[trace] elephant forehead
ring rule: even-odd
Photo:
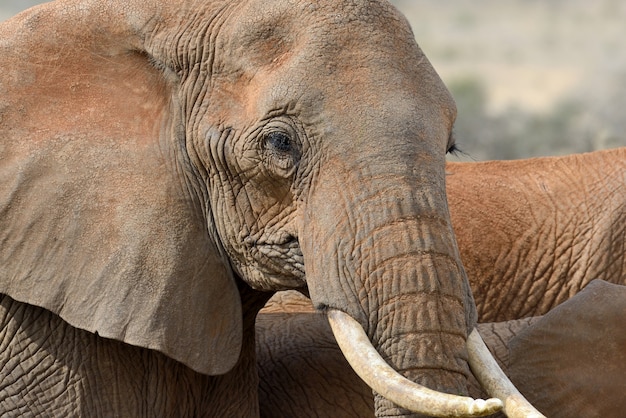
[[[408,24],[398,11],[386,2],[368,0],[320,1],[291,1],[287,0],[271,2],[254,0],[241,5],[239,12],[231,16],[231,21],[220,29],[226,32],[225,43],[220,49],[233,57],[237,57],[254,69],[266,65],[273,66],[284,64],[291,55],[306,55],[311,66],[318,64],[326,66],[356,53],[372,56],[390,55],[388,51],[396,51],[401,47],[414,47],[413,37]]]
[[[244,118],[263,115],[268,109],[301,107],[296,113],[311,112],[310,117],[316,118],[325,104],[332,103],[335,108],[327,110],[332,114],[345,113],[346,107],[353,108],[355,102],[361,103],[365,108],[378,109],[392,106],[397,119],[408,113],[414,118],[417,100],[424,103],[418,113],[423,114],[423,108],[439,111],[445,109],[444,119],[454,119],[455,105],[446,88],[416,43],[408,23],[389,3],[377,1],[304,1],[246,2],[229,18],[233,21],[222,26],[217,37],[217,49],[221,52],[215,57],[221,64],[211,66],[218,71],[213,83],[221,87],[213,91],[224,93],[224,100],[215,100],[224,111],[231,107],[230,113]],[[398,102],[405,102],[407,113],[397,106]],[[245,116],[240,112],[246,107]]]

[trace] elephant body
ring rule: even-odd
[[[626,147],[558,157],[547,157],[522,160],[447,164],[447,189],[452,221],[464,264],[476,302],[480,322],[502,321],[543,314],[574,295],[594,278],[625,285],[626,282],[626,227]]]
[[[183,417],[210,416],[212,377],[201,374],[156,351],[124,344],[71,326],[57,316],[44,309],[15,301],[3,295],[0,304],[0,315],[2,332],[0,354],[0,372],[3,376],[0,385],[0,409],[3,417],[38,417],[48,414],[60,416],[91,416],[92,411],[98,411],[99,416],[179,416]],[[243,416],[253,416],[253,411],[245,411],[247,403],[242,395],[242,402],[236,406]],[[236,411],[232,409],[225,415],[236,416]],[[229,411],[229,405],[224,404],[219,406]],[[240,376],[241,382],[246,383],[244,376]]]
[[[592,282],[580,293],[543,316],[493,323],[479,324],[478,328],[485,342],[514,384],[537,409],[549,417],[620,418],[626,407],[626,399],[623,395],[626,390],[626,340],[622,327],[626,319],[626,287],[597,280]],[[349,367],[335,343],[323,314],[310,310],[310,300],[292,293],[273,300],[257,319],[257,345],[259,366],[261,415],[267,417],[319,417],[336,416],[344,418],[374,416],[373,402],[369,396],[371,390]],[[474,396],[484,395],[479,385],[474,383],[472,390]]]

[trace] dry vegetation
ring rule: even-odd
[[[455,96],[460,112],[455,132],[461,147],[474,159],[504,159],[572,153],[626,145],[626,3],[619,0],[555,0],[551,1],[527,0],[391,0],[408,17],[420,45]],[[0,20],[39,2],[35,0],[0,0]]]
[[[461,147],[474,159],[507,159],[572,153],[626,145],[626,3],[616,0],[556,0],[547,2],[536,0],[445,0],[434,2],[430,0],[391,0],[411,21],[418,42],[453,93],[459,109],[456,134]]]

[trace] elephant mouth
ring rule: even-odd
[[[302,288],[306,286],[305,278],[304,257],[298,239],[294,236],[289,234],[285,234],[275,238],[262,239],[256,240],[248,239],[244,241],[248,247],[248,252],[256,261],[256,268],[262,272],[271,281],[273,291],[277,288],[286,289]]]
[[[258,252],[269,259],[278,267],[282,270],[288,271],[291,274],[298,277],[304,277],[304,258],[298,241],[295,238],[293,241],[282,243],[274,243],[260,244],[256,246]]]

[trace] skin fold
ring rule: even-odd
[[[548,417],[598,417],[617,418],[622,416],[626,403],[623,393],[626,388],[626,338],[623,332],[623,325],[626,320],[626,287],[595,279],[574,297],[541,316],[501,322],[479,324],[478,328],[485,342],[513,383],[534,406]],[[257,344],[260,385],[261,417],[316,417],[339,416],[346,418],[375,416],[369,389],[349,367],[337,346],[322,313],[311,310],[309,300],[296,293],[281,292],[280,298],[274,298],[257,318]],[[474,396],[481,396],[480,387],[476,382],[471,391]]]
[[[594,278],[626,285],[626,151],[626,147],[559,157],[537,158],[522,160],[469,163],[448,163],[446,167],[447,192],[452,221],[462,258],[476,302],[480,322],[502,321],[543,314],[574,295]]]
[[[467,362],[466,338],[476,325],[476,309],[451,227],[445,192],[445,152],[453,146],[451,132],[456,113],[453,99],[416,43],[407,21],[386,1],[368,0],[275,1],[193,0],[58,0],[29,10],[0,24],[0,293],[5,295],[0,357],[0,412],[21,416],[91,416],[107,410],[122,416],[166,416],[178,406],[182,416],[259,415],[254,354],[254,317],[272,291],[307,287],[316,309],[341,311],[355,319],[384,360],[404,378],[432,389],[458,395],[468,394],[472,375]],[[419,417],[379,395],[373,395],[377,417]],[[133,363],[142,371],[136,381],[125,370]],[[33,372],[46,361],[49,378]],[[193,371],[171,366],[170,358]]]

